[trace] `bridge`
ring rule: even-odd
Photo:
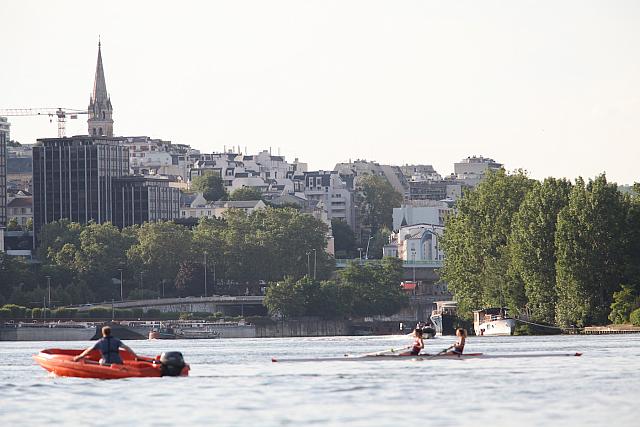
[[[442,268],[444,263],[444,260],[418,260],[414,261],[411,260],[403,262],[403,281],[414,280],[430,283],[434,283],[439,280],[439,275],[437,269]],[[363,265],[367,264],[372,265],[376,265],[381,263],[381,260],[377,259],[336,259],[336,266],[337,270],[343,269],[351,262]]]
[[[225,316],[246,315],[262,315],[266,314],[266,309],[263,305],[264,296],[241,296],[213,295],[215,296],[201,297],[164,298],[123,301],[109,303],[107,302],[90,305],[88,304],[78,307],[78,312],[87,311],[94,307],[106,307],[116,309],[126,309],[141,308],[145,311],[152,309],[156,309],[162,312],[207,312],[211,313],[222,312]]]

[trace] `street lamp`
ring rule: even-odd
[[[124,301],[123,296],[123,269],[121,268],[119,268],[120,276],[120,293],[121,301]]]
[[[207,294],[207,253],[205,250],[204,255],[204,295],[206,298]]]
[[[316,249],[313,249],[314,255],[314,273],[313,277],[315,281],[316,278],[317,264],[317,253]]]
[[[140,298],[143,299],[144,299],[143,281],[143,271],[140,271]]]
[[[416,252],[415,248],[411,248],[412,255],[413,261],[412,260],[413,268],[413,283],[417,282],[416,281],[416,272],[415,267],[416,269],[415,263],[416,265],[416,260],[415,258]]]
[[[216,269],[215,260],[214,258],[213,267],[213,278],[214,282],[213,286],[214,286],[213,290],[214,290],[213,294],[215,295],[217,282],[216,281]]]
[[[307,277],[310,277],[310,252],[306,252],[307,258]]]
[[[370,236],[367,243],[366,251],[365,256],[365,260],[368,260],[368,254],[370,242],[374,237],[375,236]]]
[[[47,280],[48,296],[48,306],[50,309],[51,305],[51,290],[50,292],[51,286],[51,278],[50,276],[46,276]]]
[[[362,248],[357,248],[357,249],[359,252],[359,258],[361,264],[362,262]]]

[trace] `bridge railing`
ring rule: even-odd
[[[419,268],[439,268],[443,266],[444,260],[407,260],[403,262],[403,266],[406,268],[414,267]],[[336,268],[345,268],[349,262],[354,262],[358,264],[380,264],[382,260],[378,259],[354,259],[336,259]]]

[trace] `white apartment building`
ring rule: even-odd
[[[355,220],[355,214],[352,193],[336,171],[316,171],[304,173],[304,195],[309,200],[314,200],[323,203],[327,213],[329,221],[333,219],[338,219],[345,222],[353,228]]]
[[[400,228],[398,232],[393,234],[389,244],[384,247],[384,256],[392,256],[397,257],[408,263],[414,262],[418,263],[428,261],[440,261],[444,260],[444,253],[439,243],[444,231],[444,227],[439,225],[425,224],[417,224]]]
[[[444,226],[446,220],[449,215],[453,214],[453,210],[447,202],[431,200],[415,200],[403,203],[401,207],[393,209],[393,230],[399,230],[403,227],[419,224],[431,224]]]

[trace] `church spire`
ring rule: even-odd
[[[93,91],[90,100],[88,126],[89,135],[96,136],[113,136],[113,130],[112,107],[109,96],[107,92],[101,52],[101,42],[99,39],[98,48],[98,53]]]

